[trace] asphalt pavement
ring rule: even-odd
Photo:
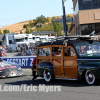
[[[37,86],[38,89],[37,90],[38,91],[28,91],[14,92],[16,91],[2,92],[1,90],[0,95],[0,100],[100,100],[100,83],[96,84],[97,85],[90,86],[85,83],[84,83],[77,81],[60,80],[56,80],[52,82],[48,83],[45,82],[43,78],[40,78],[40,77],[35,80],[32,80],[32,74],[31,69],[23,69],[23,74],[24,72],[23,76],[19,77],[10,78],[0,79],[0,84],[2,87],[6,85],[9,86],[19,86],[21,87],[22,85],[31,86],[31,85],[33,86]],[[39,85],[43,85],[44,84],[46,86],[53,86],[53,87],[57,86],[61,86],[61,91],[48,91],[50,92],[40,91],[38,90],[39,89]]]
[[[17,86],[21,87],[22,85],[25,86],[29,87],[33,86],[34,88],[36,85],[37,89],[36,91],[23,91],[25,90],[19,91],[0,91],[0,100],[100,100],[100,82],[99,82],[95,85],[92,86],[88,85],[85,83],[78,81],[59,80],[56,80],[52,82],[48,83],[45,82],[43,78],[38,77],[36,80],[32,80],[32,74],[31,69],[27,68],[29,69],[22,69],[24,74],[22,75],[24,76],[11,78],[0,79],[0,87],[1,85],[3,89],[4,86]],[[53,87],[60,86],[61,90],[62,91],[47,91],[49,92],[43,91],[39,91],[39,86],[42,85],[40,86],[44,85],[46,87],[51,86]],[[18,56],[19,56],[21,55],[16,52],[12,53],[7,53],[7,57]]]

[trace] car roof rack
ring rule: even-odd
[[[89,36],[85,35],[83,36],[70,36],[58,37],[57,36],[56,41],[63,40],[90,40],[91,38],[91,40],[97,37],[95,36]]]

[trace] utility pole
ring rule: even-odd
[[[66,18],[65,11],[65,7],[64,2],[67,0],[62,0],[62,4],[63,12],[63,27],[65,34],[66,37],[67,35],[67,31]]]

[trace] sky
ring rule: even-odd
[[[44,15],[46,17],[61,16],[63,15],[62,6],[62,0],[0,0],[0,28],[4,26],[10,25],[16,23],[24,21],[36,19],[36,17],[38,17],[42,15]],[[66,0],[64,4],[65,4],[65,8],[66,8],[65,10],[66,14],[72,14],[73,12],[73,5],[72,0]]]

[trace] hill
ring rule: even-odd
[[[20,33],[21,30],[24,34],[25,30],[23,27],[24,24],[28,24],[30,22],[28,21],[23,21],[25,22],[21,22],[10,25],[0,28],[3,33],[3,30],[7,30],[6,29],[10,31],[10,33]]]
[[[10,25],[0,28],[0,29],[2,32],[3,34],[3,30],[7,30],[5,29],[9,30],[10,33],[20,33],[21,30],[23,34],[24,32],[25,34],[26,29],[22,27],[24,26],[22,25],[29,24],[29,21],[23,21],[25,22],[21,22]],[[62,18],[62,16],[53,16],[56,18]],[[73,14],[67,14],[69,15],[65,15],[68,16],[73,16]],[[32,27],[33,31],[35,28],[36,27]],[[52,18],[53,17],[49,18],[52,19]],[[32,19],[31,21],[33,21]]]

